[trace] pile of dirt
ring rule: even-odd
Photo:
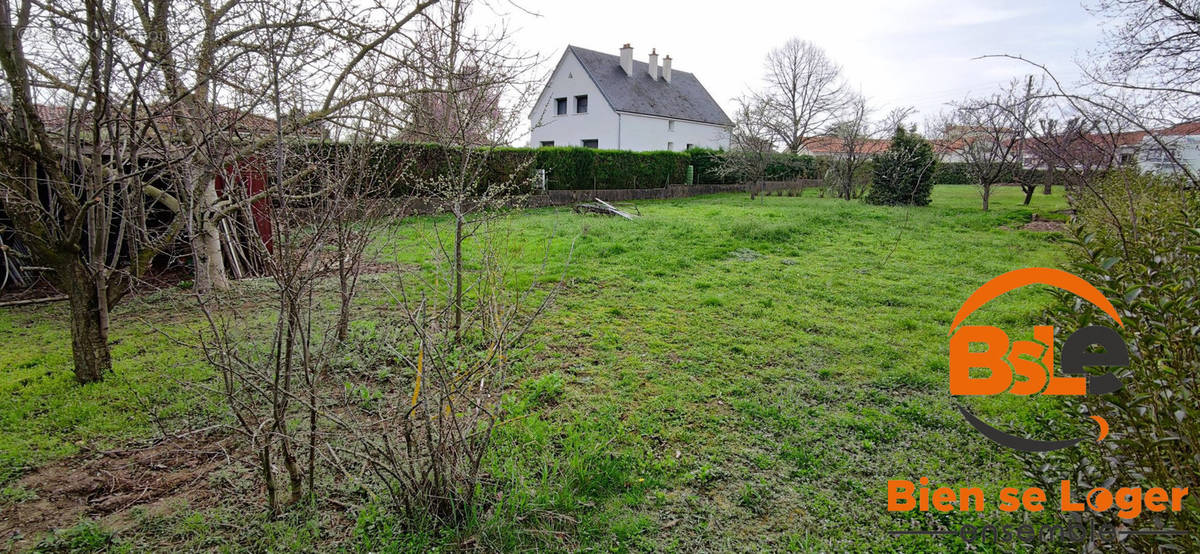
[[[1041,221],[1033,221],[1021,227],[1022,230],[1041,232],[1063,232],[1066,228],[1065,223],[1054,221],[1043,220]]]
[[[184,500],[192,507],[202,506],[214,499],[206,476],[229,458],[231,445],[228,435],[206,432],[164,440],[143,448],[87,453],[43,466],[8,485],[35,494],[37,498],[8,504],[0,508],[0,544],[20,550],[31,548],[48,531],[77,524],[81,517],[102,518],[120,518],[122,513],[135,506],[174,504],[174,500]]]
[[[1021,227],[1022,230],[1041,232],[1061,232],[1066,230],[1066,225],[1060,221],[1046,219],[1035,213],[1031,218],[1031,222]]]
[[[1031,221],[1018,228],[1021,230],[1040,232],[1065,232],[1067,228],[1065,223],[1061,221],[1046,219],[1036,214],[1032,214]],[[1015,229],[1006,225],[1001,225],[999,228],[1003,230],[1010,231]]]

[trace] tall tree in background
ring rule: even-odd
[[[405,130],[441,146],[446,168],[443,174],[419,182],[416,188],[419,194],[433,200],[453,217],[453,243],[442,245],[442,234],[434,233],[439,251],[451,257],[447,309],[453,314],[451,326],[457,338],[462,333],[464,309],[464,244],[500,213],[497,208],[507,207],[518,200],[516,194],[528,190],[533,180],[526,178],[529,160],[503,178],[491,170],[492,164],[501,163],[496,149],[512,140],[521,122],[521,111],[532,94],[534,84],[531,74],[536,59],[515,49],[506,28],[475,30],[466,24],[474,3],[464,0],[453,0],[432,10],[423,30],[416,65],[421,68],[415,88],[422,91],[409,106],[409,127]]]
[[[831,160],[831,184],[837,197],[848,200],[860,197],[869,183],[868,178],[861,174],[873,151],[874,135],[875,131],[870,120],[870,110],[866,98],[860,93],[854,93],[849,99],[842,115],[831,127],[829,135],[834,138],[839,150]]]
[[[753,197],[766,179],[767,168],[775,152],[769,120],[769,110],[764,100],[752,96],[736,99],[737,107],[733,119],[735,125],[731,132],[731,149],[719,154],[717,172],[723,176],[741,179],[751,185]]]
[[[954,129],[955,139],[947,143],[960,155],[979,189],[982,201],[982,210],[988,211],[993,188],[998,184],[1010,181],[1016,173],[1021,173],[1025,134],[1030,121],[1029,114],[1034,113],[1029,105],[1033,100],[1032,92],[1028,98],[1021,84],[1014,82],[1001,91],[990,96],[970,99],[958,103],[945,126],[948,129]]]
[[[841,111],[854,98],[847,89],[841,74],[841,67],[830,58],[823,49],[805,40],[793,38],[767,55],[764,66],[763,88],[754,95],[765,111],[765,123],[775,141],[789,153],[799,153],[806,143],[838,118]]]

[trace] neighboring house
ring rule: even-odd
[[[569,45],[546,84],[529,116],[531,125],[531,146],[573,146],[638,151],[666,150],[681,151],[694,147],[729,149],[732,122],[693,74],[672,69],[670,56],[665,57],[660,68],[657,53],[652,50],[647,63],[633,61],[633,48],[626,44],[617,56]]]
[[[1117,133],[1114,137],[1116,162],[1120,165],[1125,166],[1136,164],[1137,162],[1142,141],[1147,137],[1147,133],[1143,131],[1134,131],[1130,132]]]
[[[847,146],[844,139],[834,136],[818,136],[810,139],[801,147],[800,154],[807,154],[818,157],[836,158],[847,154]],[[890,139],[875,139],[863,138],[858,140],[855,146],[858,154],[870,156],[886,151],[891,145]]]
[[[965,140],[960,138],[955,140],[937,139],[931,140],[931,142],[935,155],[940,163],[962,163],[966,161],[961,152],[966,148]]]
[[[984,139],[990,140],[994,137],[1016,136],[1014,130],[1003,128],[988,128],[976,126],[949,124],[942,129],[941,138],[931,139],[931,143],[935,154],[941,163],[963,163],[967,161],[964,153],[975,140]]]
[[[1200,121],[1179,124],[1154,133],[1158,140],[1149,136],[1142,138],[1136,153],[1139,167],[1142,171],[1173,173],[1179,170],[1176,162],[1189,168],[1193,173],[1200,172]]]

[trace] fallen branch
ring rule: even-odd
[[[67,300],[69,296],[63,295],[47,297],[40,298],[19,300],[4,302],[0,303],[0,308],[13,307],[18,306],[52,302]]]
[[[596,203],[587,203],[575,205],[573,209],[576,213],[595,213],[603,215],[616,215],[632,221],[635,217],[619,209],[604,201],[596,198]]]

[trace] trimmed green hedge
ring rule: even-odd
[[[547,179],[547,188],[556,190],[630,188],[658,188],[670,185],[683,184],[686,178],[686,168],[692,160],[687,153],[666,151],[636,152],[612,150],[601,150],[579,147],[546,147],[526,150],[535,153],[534,169],[546,169]]]
[[[601,150],[579,147],[555,147],[537,148],[500,147],[476,150],[476,155],[486,157],[486,166],[482,181],[495,182],[509,179],[532,180],[540,169],[546,170],[548,189],[658,188],[671,184],[683,184],[691,157],[687,153],[666,151],[640,152]],[[400,195],[410,193],[414,185],[424,180],[433,179],[461,163],[461,151],[437,144],[421,143],[388,143],[377,146],[373,166],[394,181],[393,194]]]
[[[934,184],[974,184],[974,181],[968,170],[968,164],[960,162],[947,162],[937,164],[932,181]]]
[[[970,171],[969,164],[962,162],[946,162],[938,164],[933,179],[934,184],[975,184],[976,182]],[[1031,174],[1031,182],[1040,184],[1046,182],[1047,178],[1051,178],[1055,182],[1052,172],[1042,169],[1029,169],[1023,170]],[[1020,170],[1015,163],[1010,168],[999,182],[1003,183],[1016,182],[1015,174]]]
[[[773,153],[766,167],[766,179],[773,181],[781,181],[797,179],[822,179],[828,168],[828,161],[809,155],[799,155],[784,153]],[[747,179],[737,175],[725,176],[719,172],[721,151],[701,148],[693,148],[686,151],[694,168],[695,184],[726,184],[742,182]]]
[[[561,190],[652,188],[685,184],[689,165],[693,166],[694,175],[693,184],[723,184],[744,181],[737,176],[721,176],[718,171],[720,150],[692,149],[685,152],[660,151],[638,152],[571,147],[545,147],[541,148],[499,147],[476,151],[476,155],[486,157],[486,167],[482,180],[486,183],[512,179],[532,182],[539,170],[546,170],[547,188]],[[416,184],[437,178],[460,164],[461,150],[436,144],[391,142],[376,145],[372,155],[373,172],[391,182],[393,195],[409,195]],[[827,161],[806,155],[774,154],[767,170],[768,180],[817,179],[823,176],[827,168]],[[351,148],[344,144],[298,145],[306,159],[318,157],[317,149],[325,149],[325,154],[337,159],[337,150]]]

